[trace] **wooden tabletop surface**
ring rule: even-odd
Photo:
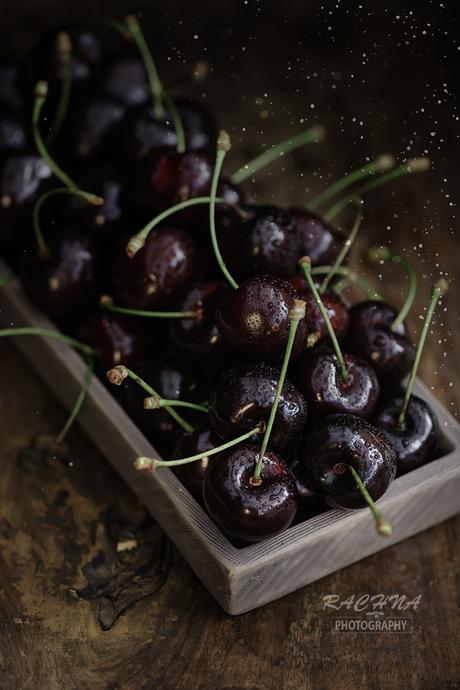
[[[0,688],[7,690],[188,689],[211,690],[386,689],[454,690],[460,687],[460,516],[255,611],[233,618],[223,613],[142,507],[76,426],[69,432],[65,459],[55,457],[40,435],[53,435],[66,417],[43,384],[10,345],[0,343]],[[158,15],[159,61],[168,68],[167,57],[179,46],[186,61],[206,55],[214,69],[203,90],[234,138],[233,167],[268,144],[319,120],[328,127],[329,136],[324,145],[301,152],[273,167],[250,189],[258,199],[300,204],[313,189],[385,150],[399,157],[430,154],[434,170],[374,193],[365,204],[366,218],[353,262],[369,272],[361,258],[364,247],[377,240],[405,252],[414,261],[420,276],[420,290],[408,324],[416,338],[432,282],[441,272],[449,277],[452,290],[434,322],[420,374],[454,415],[460,404],[458,285],[459,269],[455,206],[458,183],[458,118],[452,91],[455,84],[448,60],[457,49],[453,34],[456,19],[438,4],[413,2],[363,3],[352,10],[336,10],[336,3],[291,2],[287,17],[277,3],[215,3],[172,3],[161,0]],[[410,634],[331,632],[331,612],[323,609],[323,596],[337,593],[341,598],[380,593],[421,597]],[[26,46],[31,28],[46,21],[54,2],[30,3],[17,0],[23,16],[8,18]],[[388,300],[401,304],[406,281],[395,266],[378,283]]]

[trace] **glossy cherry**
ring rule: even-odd
[[[398,314],[397,310],[382,302],[376,301],[366,301],[354,305],[350,310],[350,327],[345,346],[349,351],[369,362],[384,385],[401,381],[409,372],[414,361],[415,349],[407,333],[405,326],[401,324],[393,331],[391,327]]]
[[[323,317],[314,297],[309,289],[303,276],[299,272],[289,280],[296,290],[300,298],[306,302],[306,314],[305,319],[307,326],[307,332],[308,344],[310,347],[322,340],[328,337],[328,331]],[[323,304],[328,314],[333,329],[338,340],[342,340],[348,331],[350,323],[349,311],[341,297],[332,290],[327,289],[321,296]]]
[[[312,489],[305,480],[301,473],[298,460],[290,467],[295,480],[298,496],[298,509],[296,517],[296,521],[303,521],[327,511],[328,507],[323,495]]]
[[[183,231],[167,227],[161,227],[154,230],[147,239],[144,247],[132,258],[127,257],[123,245],[115,259],[112,274],[113,297],[120,306],[142,309],[153,309],[162,308],[170,303],[189,285],[198,277],[201,269],[201,254],[197,243],[192,236]]]
[[[97,302],[101,264],[97,245],[91,237],[77,230],[54,229],[48,243],[48,252],[46,256],[30,255],[25,259],[22,271],[23,284],[31,300],[47,314],[54,317],[60,317],[70,312],[74,314]]]
[[[0,162],[0,218],[5,219],[20,220],[29,219],[32,208],[37,199],[50,185],[52,173],[49,166],[35,153],[14,152],[6,155]]]
[[[383,433],[366,421],[355,416],[341,414],[327,417],[322,420],[311,434],[304,439],[299,456],[300,467],[303,477],[313,488],[324,495],[330,505],[348,508],[360,508],[367,506],[352,476],[345,467],[350,464],[356,471],[374,501],[381,497],[395,477],[396,471],[396,454]]]
[[[277,362],[283,358],[289,331],[289,313],[298,294],[288,282],[272,276],[257,276],[243,283],[224,300],[216,312],[217,325],[227,344],[238,353],[247,358]],[[294,343],[293,356],[297,356],[307,346],[307,327],[304,320],[299,325]]]
[[[225,533],[235,538],[255,542],[274,536],[286,530],[292,522],[297,511],[298,499],[295,481],[289,468],[281,458],[271,451],[266,451],[263,460],[262,481],[258,486],[251,483],[260,448],[256,445],[242,444],[218,454],[206,472],[203,489],[203,496],[206,507],[210,515],[221,527]]]
[[[151,92],[146,70],[142,58],[135,52],[125,52],[114,57],[107,63],[103,69],[100,81],[100,87],[104,93],[121,103],[127,108],[131,108],[145,104],[151,100]]]
[[[246,215],[243,219],[237,214],[232,214],[233,222],[220,225],[218,236],[222,253],[231,273],[238,278],[243,279],[262,273],[285,278],[293,276],[297,270],[297,261],[302,255],[302,243],[295,224],[288,212],[275,206],[259,206],[251,205],[243,208]]]
[[[124,315],[110,313],[102,310],[98,310],[85,319],[80,325],[78,332],[81,340],[91,345],[95,350],[100,370],[104,373],[109,369],[120,364],[129,366],[137,362],[148,350],[151,346],[151,339],[142,328],[138,320]]]
[[[435,414],[428,404],[422,399],[416,396],[411,396],[403,423],[399,424],[398,419],[403,403],[404,395],[388,396],[379,406],[372,422],[385,434],[396,453],[397,461],[397,474],[401,475],[411,471],[431,460],[437,448],[439,441],[439,424]]]
[[[0,107],[0,156],[10,151],[24,151],[29,143],[29,135],[24,121],[22,117]]]
[[[173,452],[173,459],[177,459],[187,457],[207,451],[217,447],[223,442],[209,425],[204,425],[189,434],[187,433],[182,434]],[[212,456],[205,456],[200,460],[186,464],[177,466],[173,468],[174,472],[188,491],[200,502],[202,501],[204,479],[209,466],[213,459]]]
[[[172,342],[194,360],[201,360],[208,364],[220,362],[223,358],[227,350],[220,332],[217,328],[215,320],[216,309],[226,296],[230,293],[231,289],[227,283],[215,281],[206,281],[191,285],[177,301],[175,305],[178,311],[196,311],[196,319],[173,319],[170,323],[170,334]]]
[[[319,416],[344,413],[366,418],[370,417],[376,409],[380,391],[379,382],[371,366],[366,362],[349,353],[342,353],[349,376],[349,380],[344,380],[337,357],[331,348],[325,345],[321,345],[301,355],[295,365],[295,374],[292,378],[295,384],[305,397],[311,413]]]
[[[59,140],[66,155],[72,159],[88,159],[103,152],[109,155],[117,148],[119,130],[126,111],[124,105],[117,100],[103,94],[89,94],[77,102],[72,108]]]
[[[337,258],[344,244],[346,237],[337,229],[332,226],[319,216],[312,212],[297,208],[291,208],[288,211],[294,224],[301,243],[301,252],[299,256],[309,256],[311,260],[312,266],[333,264]]]
[[[236,367],[225,372],[221,375],[209,398],[209,412],[211,425],[223,439],[234,438],[252,429],[261,421],[267,422],[271,411],[279,378],[279,369],[263,363]],[[302,395],[289,381],[285,379],[269,442],[270,448],[278,452],[288,453],[298,444],[307,420],[307,405]]]

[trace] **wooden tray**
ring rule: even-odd
[[[460,425],[420,381],[415,392],[430,404],[438,416],[443,435],[442,457],[394,481],[379,503],[384,513],[394,524],[393,536],[387,539],[377,536],[368,510],[353,511],[333,510],[292,527],[283,534],[259,544],[238,548],[231,544],[169,469],[161,468],[153,474],[140,473],[133,470],[133,459],[139,455],[157,455],[154,449],[100,381],[95,378],[79,416],[81,426],[158,522],[220,605],[230,614],[239,614],[269,602],[430,527],[460,512]],[[79,355],[69,347],[55,340],[38,337],[18,337],[14,342],[65,407],[70,409],[81,386],[86,367]],[[55,329],[53,325],[29,304],[18,281],[12,281],[0,290],[0,323],[2,327],[34,326]],[[8,268],[0,260],[0,277],[8,273]]]

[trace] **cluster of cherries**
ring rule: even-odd
[[[295,519],[304,520],[333,506],[353,509],[370,506],[380,535],[392,533],[375,504],[396,476],[411,471],[435,457],[439,434],[436,417],[425,401],[412,394],[414,379],[435,306],[447,287],[443,279],[436,284],[416,348],[403,324],[415,296],[416,277],[408,261],[381,247],[370,252],[375,263],[398,262],[407,270],[410,288],[400,311],[385,303],[367,282],[346,265],[348,251],[361,223],[360,196],[398,176],[427,168],[427,159],[416,159],[394,169],[392,156],[382,156],[346,176],[303,207],[285,209],[249,202],[240,184],[284,153],[323,137],[322,127],[315,127],[266,151],[232,175],[221,172],[231,142],[205,107],[188,97],[170,97],[187,79],[164,88],[137,20],[128,16],[124,22],[112,22],[121,42],[109,54],[96,31],[72,26],[53,30],[44,36],[27,63],[0,62],[0,245],[32,301],[60,325],[62,333],[20,327],[0,331],[0,336],[41,334],[62,339],[80,350],[88,362],[89,374],[72,416],[83,400],[93,366],[113,384],[120,403],[159,450],[174,459],[137,458],[139,471],[171,466],[183,484],[233,540],[257,541],[283,532]],[[348,237],[331,222],[349,206],[357,217]],[[349,284],[367,291],[367,299],[349,307],[341,295]],[[316,210],[346,189],[337,202],[321,215]],[[205,70],[201,64],[193,71],[198,79]]]

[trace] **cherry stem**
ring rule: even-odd
[[[48,255],[48,250],[41,228],[40,219],[40,215],[43,204],[51,197],[61,195],[72,195],[83,199],[92,205],[99,206],[103,205],[104,199],[88,192],[77,189],[70,189],[66,187],[53,189],[43,194],[36,202],[33,209],[33,227],[39,251],[39,255],[45,257]]]
[[[110,382],[115,385],[120,385],[128,377],[129,377],[151,396],[162,398],[156,391],[133,371],[122,365],[118,365],[107,372],[107,377]],[[191,433],[195,429],[170,406],[165,406],[164,409],[186,432]]]
[[[370,175],[385,172],[393,167],[395,162],[393,156],[389,154],[382,154],[373,161],[365,165],[358,168],[331,185],[321,193],[308,202],[306,206],[310,211],[316,209],[339,192],[347,188],[356,182]]]
[[[320,125],[316,125],[272,147],[238,169],[231,177],[231,181],[236,184],[239,184],[260,170],[286,154],[299,148],[304,145],[312,143],[318,143],[324,139],[326,134],[325,129]]]
[[[407,273],[409,281],[409,286],[404,304],[391,326],[391,331],[396,332],[398,328],[405,320],[412,307],[417,291],[417,275],[415,270],[411,263],[406,258],[396,254],[392,253],[388,247],[373,247],[368,251],[368,255],[371,261],[375,263],[381,263],[390,262],[401,265]]]
[[[188,457],[170,461],[164,461],[156,458],[138,457],[134,462],[136,470],[153,470],[157,467],[173,467],[191,463],[213,455],[217,454],[249,439],[256,434],[262,433],[263,425],[259,425],[246,433],[219,446]]]
[[[207,76],[209,72],[209,65],[205,60],[200,60],[195,63],[190,71],[175,78],[166,84],[166,91],[170,92],[185,84],[197,84],[203,81]]]
[[[86,370],[84,380],[77,398],[66,422],[62,430],[56,438],[57,443],[62,443],[65,437],[78,415],[83,404],[92,381],[94,369],[94,361],[92,357],[88,357]]]
[[[207,414],[210,409],[206,406],[185,401],[177,400],[165,399],[158,396],[151,395],[144,399],[144,409],[149,410],[153,410],[160,409],[164,407],[180,407],[190,409]]]
[[[296,299],[292,308],[289,313],[290,322],[287,342],[282,365],[273,402],[270,413],[254,473],[251,479],[251,484],[255,486],[260,485],[262,481],[261,474],[263,461],[270,437],[286,376],[287,371],[291,356],[297,330],[300,322],[305,316],[306,302]]]
[[[47,337],[63,342],[88,355],[94,355],[94,350],[89,346],[59,332],[37,327],[20,327],[14,328],[0,330],[0,337],[31,336],[29,335]]]
[[[319,289],[319,294],[323,295],[329,286],[332,279],[336,274],[338,269],[342,264],[349,252],[354,242],[362,224],[363,217],[360,211],[358,211],[353,225],[349,235],[345,241],[330,271],[324,279]]]
[[[39,123],[42,109],[47,97],[48,91],[48,85],[46,81],[40,81],[36,83],[35,94],[35,99],[33,109],[32,123],[33,129],[33,134],[36,147],[45,163],[47,164],[54,174],[68,188],[72,190],[78,190],[78,186],[57,164],[50,155],[44,142],[39,129]]]
[[[167,107],[173,123],[176,134],[176,151],[180,154],[185,152],[186,148],[186,142],[184,129],[181,117],[173,101],[167,92],[163,91],[163,96],[165,103]]]
[[[53,119],[50,131],[47,137],[47,146],[52,147],[65,119],[68,109],[72,83],[71,64],[73,48],[69,34],[66,32],[60,32],[57,37],[57,49],[59,64],[59,77],[61,82],[61,86],[59,100],[55,115]]]
[[[343,381],[346,382],[350,379],[350,375],[346,367],[342,352],[327,312],[322,302],[321,298],[315,285],[311,272],[311,262],[309,257],[303,257],[299,260],[299,264],[305,276],[306,281],[324,320],[330,338],[339,364]]]
[[[380,301],[383,299],[368,280],[363,277],[358,275],[355,270],[348,267],[338,266],[340,267],[335,268],[335,274],[342,276],[343,280],[339,281],[334,287],[334,291],[339,295],[346,285],[351,284],[358,286],[371,300]],[[333,269],[332,265],[323,265],[311,269],[311,276],[328,274]]]
[[[393,529],[392,524],[387,520],[383,518],[380,512],[361,478],[355,468],[350,465],[345,465],[346,468],[350,473],[355,481],[360,492],[370,509],[374,518],[378,534],[382,536],[391,536]]]
[[[2,288],[12,281],[14,277],[13,274],[7,274],[7,275],[0,277],[0,288]]]
[[[332,221],[347,205],[358,197],[362,196],[368,192],[377,188],[396,178],[417,172],[427,171],[430,167],[430,159],[423,157],[410,160],[396,169],[391,171],[384,175],[358,188],[353,195],[344,197],[338,201],[327,212],[324,216],[325,220]]]
[[[217,190],[220,174],[226,154],[231,149],[230,137],[226,131],[221,130],[218,137],[217,146],[216,159],[211,182],[209,209],[209,223],[211,240],[216,260],[223,274],[233,289],[238,289],[238,284],[234,279],[228,270],[220,251],[218,244],[216,231],[215,216],[217,196]]]
[[[208,204],[212,201],[210,196],[202,196],[189,199],[181,202],[167,209],[156,216],[143,228],[137,233],[131,237],[127,245],[126,250],[127,255],[131,258],[145,245],[145,242],[152,230],[164,220],[179,211],[198,205]],[[231,203],[220,197],[215,198],[216,203],[223,204],[230,206],[236,206]]]
[[[416,350],[414,361],[405,392],[403,403],[398,419],[398,426],[403,426],[405,419],[411,396],[413,387],[427,336],[434,312],[438,302],[448,289],[448,285],[445,279],[440,279],[435,285],[425,317]]]
[[[117,32],[126,39],[132,39],[132,36],[125,23],[111,17],[107,17],[100,20],[102,24],[107,26]]]
[[[198,316],[198,311],[153,311],[122,307],[114,305],[111,296],[105,295],[100,298],[100,306],[103,308],[112,312],[141,317],[154,318],[177,319],[188,319],[192,318],[196,319]]]
[[[152,94],[154,114],[157,119],[163,119],[165,114],[163,104],[163,89],[156,66],[151,53],[141,29],[137,17],[130,15],[125,18],[126,25],[131,36],[138,48],[144,62],[147,73]]]

